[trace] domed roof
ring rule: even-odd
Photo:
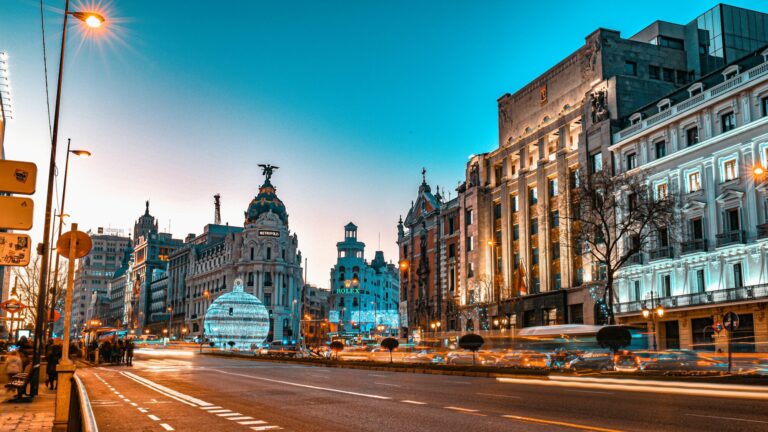
[[[258,195],[251,201],[245,214],[245,224],[255,223],[260,215],[269,211],[277,215],[284,224],[287,224],[287,213],[284,203],[276,196],[276,189],[271,183],[268,178],[260,188]]]
[[[204,323],[204,334],[219,348],[228,348],[230,341],[235,343],[233,347],[242,350],[252,350],[260,345],[268,337],[269,327],[269,317],[267,309],[257,297],[245,292],[243,288],[242,280],[237,279],[234,284],[233,291],[222,295],[212,302],[206,313]]]

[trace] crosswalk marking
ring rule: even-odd
[[[223,407],[219,406],[210,406],[206,407],[200,407],[200,409],[207,410],[217,409],[221,409]]]
[[[251,429],[257,431],[272,430],[277,429],[281,429],[280,427],[271,425],[267,425],[269,426],[265,426],[251,427]]]
[[[218,416],[223,417],[239,416],[243,414],[239,413],[220,413],[222,414],[217,414]]]
[[[251,420],[254,418],[250,416],[243,416],[239,417],[229,417],[226,419],[236,421],[247,420]]]
[[[238,422],[239,424],[244,425],[264,424],[268,423],[267,422],[260,420],[254,420],[252,421],[244,421]]]

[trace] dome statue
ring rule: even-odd
[[[232,291],[222,295],[213,301],[206,313],[204,321],[204,336],[209,339],[219,348],[230,348],[229,342],[235,342],[232,348],[248,351],[260,346],[268,336],[269,328],[269,317],[267,309],[257,297],[248,293],[244,292],[242,279],[236,279]]]

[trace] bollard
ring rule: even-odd
[[[94,364],[97,365],[99,364],[99,349],[98,347],[95,351],[94,360]]]

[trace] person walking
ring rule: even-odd
[[[133,355],[134,351],[134,344],[132,339],[129,339],[126,343],[126,365],[128,366],[132,366]]]
[[[61,345],[52,343],[46,352],[46,385],[51,390],[56,390],[58,381],[57,372],[57,367],[62,355]]]
[[[13,376],[23,371],[23,362],[20,353],[17,351],[12,351],[6,356],[5,373],[7,377],[7,381],[10,382]]]

